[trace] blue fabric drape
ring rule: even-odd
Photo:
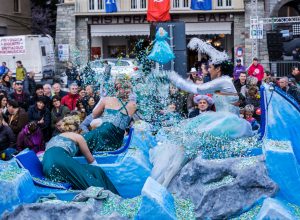
[[[192,0],[191,3],[191,9],[194,10],[212,10],[212,0]]]
[[[117,11],[117,9],[116,0],[106,0],[105,3],[106,13],[118,12]]]

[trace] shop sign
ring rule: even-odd
[[[69,44],[58,44],[58,60],[62,62],[68,61],[69,59]]]
[[[11,37],[1,37],[0,40],[0,55],[10,55],[25,54],[26,51],[25,46],[25,36],[13,36]]]
[[[231,21],[234,20],[230,18],[229,14],[223,13],[219,14],[198,14],[198,22],[224,22]]]
[[[105,15],[103,16],[95,16],[89,17],[89,24],[93,25],[118,24],[143,24],[148,23],[146,16],[147,15],[123,15],[125,16],[117,15]],[[218,14],[216,13],[212,13],[210,14],[191,14],[187,17],[186,15],[182,16],[178,14],[172,15],[172,21],[197,22],[224,22],[233,21],[233,16],[230,16],[230,14],[222,13]]]

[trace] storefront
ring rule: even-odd
[[[90,33],[91,46],[90,50],[92,59],[100,57],[102,58],[126,56],[131,57],[134,46],[137,41],[142,38],[150,38],[150,23],[147,22],[146,15],[122,15],[114,16],[106,15],[104,16],[97,16],[89,17],[88,21]],[[186,45],[192,37],[197,37],[205,40],[221,50],[229,51],[230,56],[232,55],[233,45],[233,36],[232,32],[233,16],[229,14],[224,13],[222,14],[172,14],[172,21],[185,21],[185,29],[187,41]],[[188,66],[191,66],[196,61],[201,59],[201,55],[193,52],[188,52]]]

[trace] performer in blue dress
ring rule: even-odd
[[[71,184],[73,189],[79,189],[84,190],[91,186],[104,187],[102,188],[107,189],[116,194],[118,193],[114,186],[100,167],[96,166],[97,163],[88,148],[87,144],[82,136],[78,134],[79,122],[80,124],[79,117],[75,116],[66,116],[63,120],[61,128],[64,132],[54,137],[47,143],[45,152],[42,163],[43,165],[43,172],[45,173],[46,177],[52,180],[60,182],[67,182]],[[79,151],[84,155],[89,164],[81,164],[73,158]]]
[[[103,151],[112,151],[116,150],[121,147],[124,137],[125,129],[129,127],[132,117],[136,110],[136,102],[129,99],[131,91],[131,84],[127,80],[123,79],[117,79],[115,84],[115,88],[117,93],[116,97],[108,97],[102,98],[96,106],[93,111],[93,117],[96,118],[100,116],[103,122],[100,126],[93,130],[83,135],[89,147],[92,152]]]
[[[237,92],[230,77],[226,75],[231,73],[231,66],[225,59],[224,52],[218,58],[218,52],[215,52],[214,63],[211,63],[209,69],[212,81],[203,84],[197,85],[184,79],[175,72],[169,72],[169,78],[172,83],[181,89],[196,94],[212,94],[215,102],[216,112],[206,112],[194,118],[185,120],[171,128],[160,131],[158,137],[159,145],[150,152],[151,158],[154,165],[152,172],[152,176],[163,185],[167,186],[173,177],[185,163],[190,155],[194,156],[200,149],[205,151],[205,147],[210,147],[219,146],[222,150],[222,140],[235,140],[239,138],[250,137],[254,135],[250,124],[245,120],[239,117],[238,98]],[[225,146],[230,148],[231,146]],[[211,53],[211,48],[209,48]]]
[[[168,39],[168,33],[161,27],[160,27],[157,32],[155,36],[155,39],[153,48],[148,56],[149,59],[153,61],[157,62],[160,64],[165,64],[169,62],[175,58],[174,54],[166,40]]]

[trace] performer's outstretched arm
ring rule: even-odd
[[[224,91],[229,92],[236,93],[236,91],[233,87],[233,83],[228,80],[222,77],[221,77],[200,85],[197,85],[192,82],[188,81],[184,79],[176,73],[174,72],[173,72],[169,74],[169,78],[171,81],[173,83],[179,88],[185,91],[190,92],[196,94],[211,94],[216,92],[217,91]]]

